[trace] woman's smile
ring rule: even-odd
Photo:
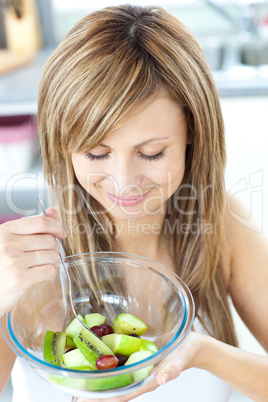
[[[119,205],[126,206],[134,206],[138,204],[143,201],[146,197],[151,191],[151,189],[141,194],[138,194],[130,196],[120,196],[109,193],[110,192],[105,191],[109,198],[115,203]]]

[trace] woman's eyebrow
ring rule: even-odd
[[[149,139],[142,142],[135,146],[136,147],[140,147],[149,143],[158,142],[169,139],[171,137],[156,137]]]
[[[158,142],[165,140],[170,139],[170,137],[154,137],[152,138],[151,138],[140,143],[136,145],[135,144],[135,149],[136,148],[140,147],[149,143]],[[105,147],[106,148],[110,148],[109,146],[103,143],[101,143],[97,146]]]

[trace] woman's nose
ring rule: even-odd
[[[137,194],[139,185],[141,181],[141,176],[139,173],[137,165],[134,162],[124,158],[125,159],[117,160],[114,164],[112,168],[113,173],[112,174],[114,181],[115,186],[115,190],[118,195],[127,195],[133,193]]]

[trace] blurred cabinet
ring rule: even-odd
[[[36,122],[38,89],[42,71],[46,61],[54,48],[45,48],[35,55],[31,63],[21,68],[0,76],[0,133],[5,131],[8,138],[4,139],[4,133],[2,137],[2,151],[6,162],[5,166],[0,167],[0,222],[12,218],[27,215],[35,215],[39,210],[37,202],[37,196],[41,196],[44,201],[47,205],[47,189],[44,182],[42,163],[40,155],[39,145],[37,138],[32,130]],[[8,153],[13,145],[14,152],[8,160]],[[8,126],[10,130],[8,135],[7,131]],[[1,146],[1,133],[0,135],[0,148]],[[17,129],[13,128],[17,125]]]
[[[0,208],[0,223],[25,214],[15,207],[14,200],[15,193],[22,201],[25,194],[26,186],[24,185],[18,193],[18,183],[26,177],[28,173],[32,171],[39,162],[39,144],[37,130],[36,116],[32,115],[19,115],[17,116],[0,116],[0,181],[1,185],[0,190],[1,195]]]
[[[5,20],[6,40],[7,48],[12,52],[19,54],[34,54],[41,49],[43,44],[42,37],[42,30],[40,25],[38,11],[35,0],[22,0],[15,2],[12,8],[12,0],[9,4],[4,13]]]

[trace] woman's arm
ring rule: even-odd
[[[268,294],[267,290],[268,286],[268,242],[258,226],[254,224],[249,225],[245,218],[251,215],[239,202],[232,200],[227,210],[226,219],[226,237],[230,251],[231,261],[229,285],[230,295],[235,308],[245,324],[264,349],[268,352]]]
[[[239,203],[232,201],[226,213],[226,239],[230,254],[231,266],[226,276],[229,280],[228,286],[233,303],[243,321],[262,346],[268,351],[268,244],[262,233],[255,227],[244,225],[235,217],[248,216],[246,212]],[[158,374],[156,379],[136,392],[117,398],[116,402],[126,402],[145,392],[149,392],[160,385],[179,376],[182,371],[192,367],[204,369],[213,374],[256,402],[268,402],[268,357],[255,354],[223,343],[211,337],[190,332],[182,343],[173,353],[172,359],[168,362],[165,368]],[[78,399],[79,402],[84,402],[84,399]],[[115,400],[106,400],[111,402]]]
[[[0,395],[4,390],[6,385],[10,377],[10,374],[14,364],[16,357],[15,355],[6,343],[1,330],[0,331],[0,356],[2,364],[0,364]]]
[[[268,243],[257,224],[249,225],[250,221],[245,219],[250,215],[240,203],[233,199],[227,204],[226,217],[226,239],[230,254],[229,290],[234,305],[238,313],[246,325],[264,349],[268,351]],[[255,401],[268,401],[268,357],[255,354],[230,346],[206,336],[200,336],[201,344],[195,357],[201,361],[193,361],[193,365],[207,370],[232,386]]]
[[[199,354],[200,363],[196,365],[208,371],[221,379],[245,395],[257,402],[264,402],[268,400],[268,357],[255,354],[233,347],[207,336],[201,335],[201,346]]]

